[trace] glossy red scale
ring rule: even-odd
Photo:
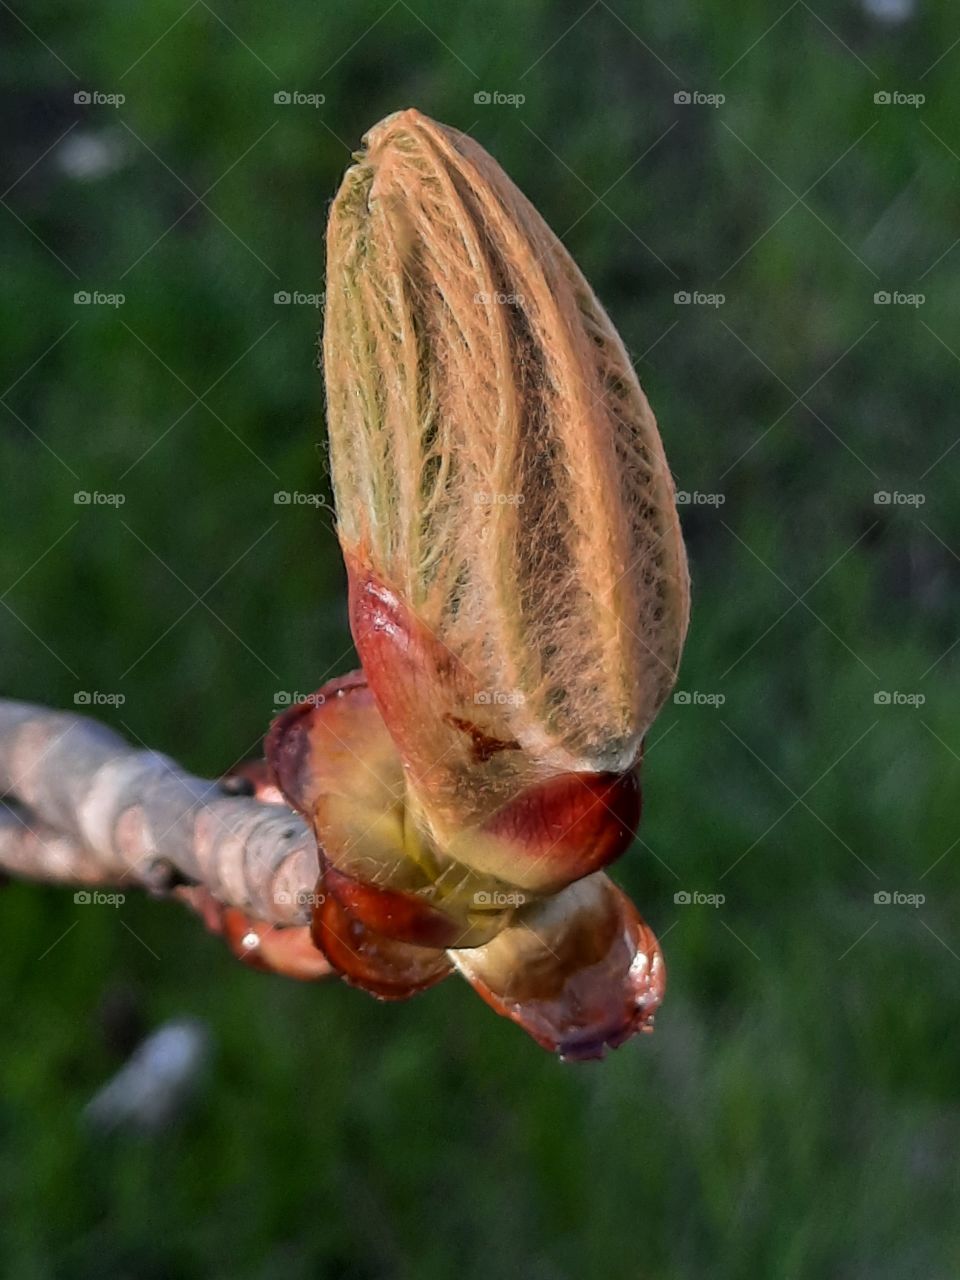
[[[443,949],[454,945],[463,932],[462,925],[415,895],[368,884],[340,872],[331,866],[325,866],[318,884],[322,892],[333,893],[344,909],[369,928],[384,937],[416,946]]]
[[[311,929],[314,942],[346,981],[382,999],[398,1000],[408,998],[446,978],[452,971],[452,963],[445,951],[405,943],[381,935],[357,918],[328,887],[322,892],[323,902],[314,907]]]
[[[319,903],[313,907],[312,937],[344,979],[382,998],[398,999],[410,996],[448,975],[452,967],[443,950],[462,936],[463,927],[414,893],[359,878],[349,870],[356,861],[369,872],[380,864],[386,877],[392,872],[410,875],[402,844],[402,822],[392,823],[390,815],[403,784],[402,768],[362,671],[332,681],[307,699],[276,718],[265,740],[267,754],[286,799],[314,825],[320,853]]]
[[[641,813],[641,791],[638,776],[632,771],[625,774],[564,774],[528,788],[492,817],[482,828],[485,834],[496,836],[521,848],[527,862],[541,862],[550,882],[538,886],[544,889],[560,887],[610,864],[628,848],[638,829]]]

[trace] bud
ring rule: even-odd
[[[670,477],[655,420],[621,341],[577,266],[537,212],[485,151],[470,138],[410,110],[388,117],[370,132],[332,207],[328,231],[328,285],[324,352],[331,459],[341,542],[350,568],[363,664],[381,701],[376,675],[385,655],[368,667],[363,650],[364,595],[387,591],[406,604],[443,656],[458,660],[444,682],[471,696],[484,689],[516,690],[522,697],[493,709],[480,730],[495,741],[512,742],[543,771],[624,772],[638,761],[642,738],[674,683],[688,617],[688,577]],[[449,726],[442,747],[424,715],[412,731],[406,705],[397,709],[402,755],[415,766],[422,756],[433,760],[463,732]],[[514,495],[514,502],[477,502],[477,494]],[[382,707],[393,732],[392,706]],[[488,771],[499,780],[505,762]]]
[[[364,672],[330,683],[319,700],[289,708],[272,726],[266,750],[286,799],[313,820],[322,859],[313,940],[345,978],[382,997],[406,996],[458,969],[486,999],[549,1047],[569,1056],[593,1056],[650,1024],[665,978],[654,936],[600,869],[626,849],[640,819],[638,769],[644,735],[674,682],[688,618],[688,576],[671,481],[654,418],[619,337],[567,251],[495,162],[474,141],[411,110],[389,117],[370,131],[332,206],[329,225],[324,355],[331,462],[340,537],[350,580],[350,623]]]

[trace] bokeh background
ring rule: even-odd
[[[178,906],[130,897],[121,909],[80,907],[69,892],[11,884],[0,893],[0,1270],[5,1277],[318,1277],[720,1277],[953,1277],[960,1273],[956,996],[960,977],[958,727],[960,180],[960,15],[949,5],[916,0],[675,3],[383,0],[346,4],[17,0],[1,4],[0,404],[2,693],[69,709],[85,691],[108,723],[211,777],[256,750],[282,691],[307,691],[353,665],[338,548],[318,493],[329,496],[317,351],[326,207],[366,126],[408,104],[473,133],[530,196],[579,261],[619,327],[657,413],[683,505],[696,604],[679,686],[649,736],[642,838],[616,870],[665,944],[671,984],[655,1031],[594,1065],[561,1066],[454,980],[405,1005],[384,1006],[339,985],[303,986],[247,971]],[[87,1134],[79,1113],[144,1032],[184,1015],[206,1021],[213,1050],[205,1089],[178,1122],[151,1139]]]

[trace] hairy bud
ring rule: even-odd
[[[624,771],[636,764],[644,734],[674,682],[688,616],[688,577],[669,473],[654,418],[620,339],[580,271],[543,219],[486,152],[468,137],[410,110],[389,117],[367,133],[365,150],[347,174],[332,208],[328,231],[328,286],[324,350],[331,456],[341,541],[354,573],[394,591],[468,676],[467,694],[481,710],[485,737],[519,744],[522,753],[550,771]]]

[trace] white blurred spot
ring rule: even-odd
[[[193,1020],[169,1021],[145,1039],[122,1069],[94,1096],[83,1112],[84,1120],[96,1128],[107,1130],[125,1128],[149,1132],[159,1130],[177,1118],[195,1089],[209,1056],[209,1035],[203,1023]]]
[[[916,0],[862,0],[862,6],[865,13],[879,22],[889,25],[901,25],[913,17],[916,11]]]
[[[121,168],[126,160],[126,149],[123,139],[111,132],[94,133],[74,130],[64,141],[56,151],[56,159],[62,171],[72,178],[83,181],[91,181],[105,176]]]

